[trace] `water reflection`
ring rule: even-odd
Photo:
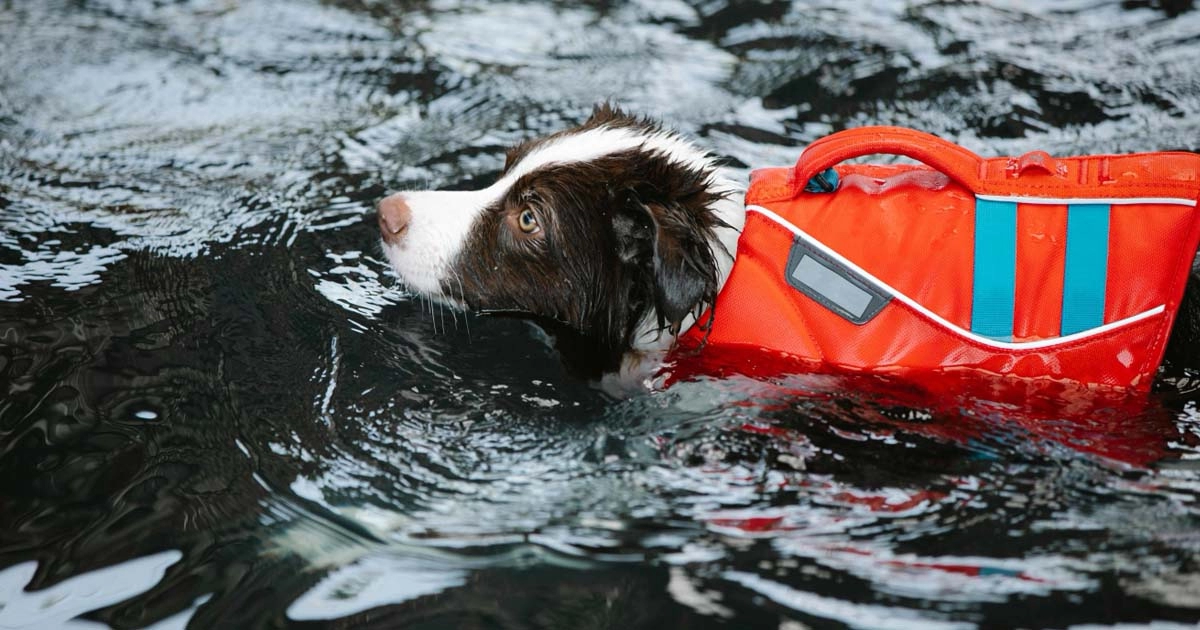
[[[155,585],[162,579],[167,567],[179,559],[180,555],[177,551],[168,551],[125,562],[119,565],[77,575],[48,588],[32,593],[21,593],[21,588],[32,580],[36,571],[35,563],[29,562],[10,567],[0,573],[0,591],[10,595],[0,613],[0,623],[5,627],[49,627],[72,628],[94,627],[93,624],[74,622],[74,618],[99,608],[117,603],[141,593]]]
[[[715,378],[674,365],[667,388],[619,400],[567,376],[536,332],[520,322],[467,318],[415,299],[393,283],[377,250],[370,205],[385,191],[407,186],[469,187],[493,177],[505,145],[576,122],[601,98],[660,116],[728,158],[731,170],[791,162],[805,143],[838,128],[865,123],[907,124],[945,135],[983,153],[1094,152],[1198,147],[1200,14],[1079,2],[1044,9],[987,3],[704,3],[270,2],[88,2],[0,3],[0,388],[0,619],[5,624],[141,627],[396,626],[602,627],[1039,626],[1199,619],[1200,429],[1193,373],[1179,356],[1153,399],[1132,401],[1050,387],[1003,396],[992,387],[734,370]]]

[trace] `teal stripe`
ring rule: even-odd
[[[971,330],[981,335],[998,340],[1011,340],[1013,332],[1015,286],[1017,203],[977,199],[975,210],[975,231],[974,276]]]
[[[1110,206],[1099,204],[1078,204],[1068,206],[1068,215],[1061,327],[1061,335],[1069,335],[1103,325],[1104,319],[1108,256]]]

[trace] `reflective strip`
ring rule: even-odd
[[[1002,340],[1012,340],[1014,312],[1016,266],[1016,237],[1017,203],[977,199],[975,213],[974,272],[971,330],[986,337]]]
[[[1140,313],[1079,333],[1062,337],[1021,342],[999,341],[978,335],[951,322],[922,305],[913,298],[898,291],[774,212],[761,206],[747,205],[746,210],[757,214],[789,231],[831,259],[851,270],[859,278],[873,286],[881,293],[892,297],[919,314],[932,324],[964,339],[988,347],[1002,350],[1021,351],[1036,350],[1071,344],[1095,337],[1166,314],[1165,304],[1161,304]]]
[[[1109,239],[1110,206],[1098,204],[1078,204],[1069,206],[1068,214],[1061,329],[1061,335],[1068,335],[1103,325],[1104,321]]]
[[[1124,205],[1140,205],[1149,204],[1180,205],[1194,207],[1198,206],[1197,200],[1192,198],[1146,197],[1114,198],[1059,198],[1013,195],[976,195],[977,200],[985,200],[1005,202],[1052,205],[1093,204]]]

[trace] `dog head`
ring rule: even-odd
[[[552,334],[563,357],[577,371],[591,375],[618,370],[629,355],[666,348],[712,304],[730,268],[744,214],[735,186],[719,175],[713,157],[654,122],[603,105],[581,126],[519,145],[509,152],[504,169],[496,183],[478,191],[420,191],[396,193],[379,202],[378,215],[385,255],[403,282],[415,291],[465,310],[529,318]]]

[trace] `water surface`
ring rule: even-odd
[[[417,299],[395,284],[378,249],[372,205],[386,191],[410,187],[472,188],[496,176],[505,146],[579,121],[603,98],[661,118],[726,158],[733,170],[792,163],[805,143],[846,126],[897,123],[939,133],[987,156],[1043,149],[1059,154],[1200,148],[1200,15],[1182,3],[1132,2],[565,2],[0,0],[0,627],[413,627],[417,628],[1002,627],[1200,621],[1200,363],[1178,355],[1148,400],[1034,390],[1021,405],[979,392],[932,399],[908,383],[815,376],[701,378],[620,400],[568,376],[535,330],[519,322],[465,317]]]

